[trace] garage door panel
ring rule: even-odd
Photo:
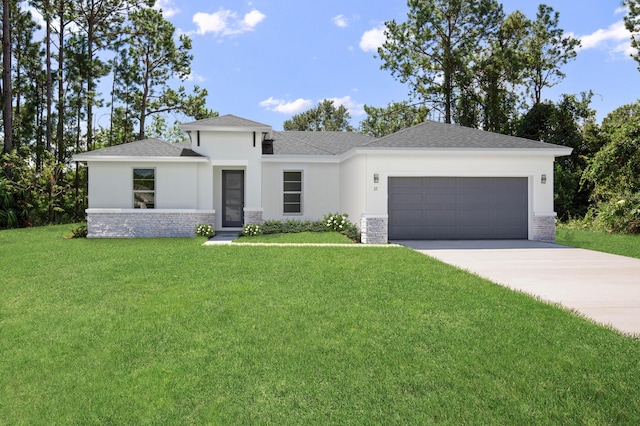
[[[408,206],[418,206],[422,207],[424,204],[422,196],[414,194],[400,194],[396,194],[389,199],[393,203]]]
[[[431,208],[436,208],[442,205],[456,205],[457,201],[456,195],[451,193],[430,193],[424,194],[420,198],[424,197],[424,203],[433,207]]]
[[[412,226],[412,224],[419,224],[423,221],[424,211],[422,210],[402,210],[397,213],[397,217],[399,222],[399,227],[406,223],[404,226]]]
[[[457,224],[460,226],[481,226],[483,227],[490,226],[492,220],[491,213],[488,211],[477,212],[469,211],[458,211]]]
[[[519,239],[528,237],[528,187],[527,178],[489,178],[439,177],[403,178],[389,178],[388,210],[389,214],[389,239]]]
[[[393,189],[410,188],[415,188],[423,186],[423,179],[418,177],[405,177],[407,178],[395,179],[389,179],[389,187]]]

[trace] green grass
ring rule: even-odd
[[[63,240],[70,226],[0,231],[0,424],[470,424],[640,424],[640,342],[405,248],[202,246],[203,239]]]
[[[345,236],[337,232],[302,232],[300,233],[294,233],[272,234],[253,236],[243,236],[234,241],[241,243],[262,243],[285,244],[314,243],[312,244],[354,244],[354,242]]]
[[[631,257],[640,258],[640,235],[634,234],[615,234],[589,230],[577,229],[567,226],[560,225],[557,229],[556,234],[556,242],[559,244],[599,251]]]

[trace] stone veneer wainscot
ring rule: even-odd
[[[87,209],[87,216],[88,238],[147,238],[170,237],[195,237],[195,227],[199,224],[215,224],[215,211],[177,210],[149,209]]]

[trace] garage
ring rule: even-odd
[[[388,199],[389,239],[401,240],[406,239],[472,240],[483,239],[528,239],[528,179],[524,177],[390,177],[388,181]]]

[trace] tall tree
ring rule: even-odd
[[[18,147],[32,144],[38,140],[38,114],[39,106],[42,102],[37,86],[42,83],[41,43],[33,40],[35,31],[40,28],[33,19],[31,12],[16,7],[12,13],[14,17],[12,24],[14,63],[13,70],[14,120],[14,146]]]
[[[13,149],[13,107],[12,84],[12,45],[11,28],[12,24],[11,13],[11,0],[3,0],[2,37],[2,57],[3,55],[2,82],[3,114],[4,148],[3,153],[10,153]]]
[[[471,54],[485,47],[498,29],[503,17],[502,7],[494,0],[408,0],[409,11],[406,22],[398,23],[394,20],[386,22],[386,40],[378,50],[379,56],[384,62],[381,68],[389,70],[393,76],[403,83],[409,83],[410,95],[416,100],[422,100],[431,104],[434,109],[442,112],[446,123],[452,123],[454,110],[461,88],[467,81]]]
[[[590,108],[592,92],[582,93],[580,97],[573,95],[563,95],[558,103],[544,102],[533,105],[529,111],[518,121],[515,130],[515,135],[535,140],[572,147],[573,151],[571,155],[557,160],[555,165],[554,188],[555,208],[560,219],[583,217],[587,211],[592,188],[591,184],[581,184],[583,173],[587,165],[586,159],[592,157],[599,148],[599,145],[590,144],[589,133],[595,125],[595,111]]]
[[[423,122],[426,120],[429,111],[425,105],[420,106],[410,105],[407,101],[390,103],[385,108],[378,108],[365,105],[364,108],[367,116],[360,124],[360,131],[365,134],[379,138]]]
[[[601,134],[604,140],[604,146],[593,156],[583,178],[595,184],[593,196],[595,201],[606,201],[624,194],[640,194],[640,100],[635,103],[621,106],[606,116],[601,125]]]
[[[353,127],[348,123],[351,117],[346,107],[342,105],[336,107],[333,100],[324,99],[315,107],[294,116],[283,123],[283,129],[287,131],[353,131]]]
[[[96,99],[96,90],[97,80],[108,74],[108,68],[97,56],[100,51],[112,47],[122,31],[127,12],[134,10],[141,1],[117,0],[74,0],[74,7],[77,12],[76,22],[83,31],[86,37],[87,51],[87,61],[83,70],[85,74],[84,79],[86,86],[86,95],[85,104],[87,120],[87,131],[86,136],[87,146],[91,149],[93,137],[93,106],[99,103]]]
[[[455,117],[457,123],[470,127],[481,127],[485,130],[501,133],[511,133],[511,124],[517,116],[520,103],[517,90],[522,81],[523,60],[522,45],[528,32],[530,22],[522,12],[517,11],[507,16],[502,22],[494,38],[489,40],[486,48],[473,53],[471,64],[471,71],[468,75],[467,83],[463,85]]]
[[[185,109],[186,104],[198,97],[206,98],[206,90],[196,87],[191,95],[187,94],[185,88],[181,85],[176,91],[169,86],[169,81],[174,78],[184,81],[191,72],[190,65],[193,57],[190,53],[191,45],[191,39],[185,34],[180,35],[177,46],[174,39],[175,27],[165,19],[160,11],[150,8],[144,8],[130,13],[131,31],[128,41],[129,47],[124,63],[129,69],[129,77],[135,88],[131,95],[133,99],[139,127],[138,138],[144,140],[146,119],[154,114]]]
[[[631,56],[638,62],[638,68],[640,71],[640,0],[624,0],[623,5],[627,7],[628,11],[624,18],[626,28],[631,32],[631,44],[635,51]]]
[[[564,36],[564,32],[559,26],[559,13],[554,11],[550,6],[541,4],[538,9],[536,20],[532,22],[530,32],[524,43],[523,49],[525,56],[524,80],[528,91],[531,95],[534,104],[540,104],[542,97],[542,89],[552,87],[561,81],[566,75],[560,70],[563,65],[574,59],[577,54],[576,50],[580,45],[580,41],[570,36]]]

